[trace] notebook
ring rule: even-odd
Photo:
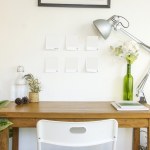
[[[119,101],[117,102],[118,101],[110,103],[114,106],[112,107],[114,107],[118,110],[122,111],[129,110],[149,110],[149,108],[138,102],[130,101]]]

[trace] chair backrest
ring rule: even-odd
[[[111,149],[115,150],[117,137],[118,128],[118,124],[116,120],[112,119],[109,119],[105,120],[94,121],[80,122],[70,122],[58,121],[46,120],[42,120],[38,121],[37,126],[38,147],[39,150],[41,150],[41,143],[45,143],[59,146],[80,147],[84,147],[97,145],[109,142],[113,142],[113,148]]]

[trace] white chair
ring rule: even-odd
[[[42,150],[42,144],[44,143],[48,145],[51,145],[61,147],[69,147],[74,148],[77,150],[78,148],[89,147],[102,144],[105,143],[112,142],[112,150],[115,150],[116,146],[118,127],[118,123],[116,120],[112,119],[109,119],[105,120],[94,121],[82,122],[70,122],[58,121],[46,120],[42,120],[38,121],[37,126],[38,147],[38,150]],[[53,149],[49,149],[48,147],[48,150],[55,150]],[[58,149],[57,147],[56,150]],[[73,149],[68,149],[71,150]]]

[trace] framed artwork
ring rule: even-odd
[[[110,8],[110,1],[112,0],[38,0],[38,6],[53,7],[70,7],[85,8]]]

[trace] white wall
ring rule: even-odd
[[[16,75],[16,67],[19,65],[24,65],[26,73],[32,73],[41,79],[43,90],[40,94],[40,100],[100,100],[120,100],[122,97],[122,79],[126,71],[126,64],[122,61],[113,57],[109,51],[109,46],[117,42],[129,39],[120,33],[113,32],[110,38],[105,42],[101,37],[102,48],[98,55],[100,59],[101,68],[99,74],[89,74],[81,72],[76,74],[67,74],[63,72],[48,74],[44,73],[44,57],[50,54],[44,50],[45,42],[45,36],[47,33],[70,34],[77,34],[82,36],[93,35],[98,35],[92,24],[93,20],[101,18],[108,18],[114,14],[126,17],[130,22],[130,28],[127,30],[147,43],[150,44],[149,38],[150,28],[149,29],[150,24],[149,9],[150,1],[146,0],[112,0],[110,9],[74,8],[61,8],[37,7],[37,0],[2,0],[0,6],[0,81],[0,99],[12,99],[12,88]],[[149,63],[149,54],[141,48],[140,56],[134,64],[132,68],[132,73],[134,77],[135,88],[147,71]],[[19,150],[31,150],[36,149],[35,130],[31,129],[21,129],[20,136],[20,146]],[[132,136],[131,129],[120,129],[119,134],[118,149],[127,150],[131,150],[131,140]],[[148,102],[150,97],[149,89],[150,85],[150,81],[148,80],[145,90]],[[78,52],[77,55],[80,56],[80,55],[84,56],[83,52]],[[33,141],[33,142],[29,145],[28,142]],[[62,50],[60,57],[63,52]]]

